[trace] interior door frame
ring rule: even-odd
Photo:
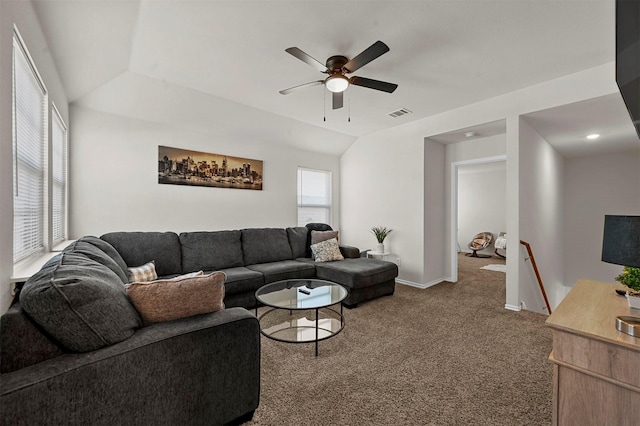
[[[458,282],[458,254],[457,250],[458,242],[458,168],[463,166],[492,163],[496,162],[507,161],[507,155],[500,155],[498,156],[486,157],[468,160],[453,162],[451,164],[451,195],[450,199],[451,203],[450,209],[451,213],[450,220],[450,243],[451,251],[450,255],[451,261],[451,282]]]

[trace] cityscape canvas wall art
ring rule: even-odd
[[[167,184],[228,188],[262,190],[263,176],[263,161],[211,153],[201,152],[163,146],[158,146],[158,184]]]

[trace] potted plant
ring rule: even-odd
[[[377,240],[378,244],[377,248],[377,252],[381,253],[385,253],[384,246],[384,241],[387,236],[392,232],[392,229],[386,227],[380,226],[375,226],[371,228],[371,231],[375,236]]]
[[[640,268],[624,266],[623,273],[616,277],[615,280],[626,286],[629,290],[627,292],[627,299],[630,307],[637,309],[640,309]]]

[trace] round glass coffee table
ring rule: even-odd
[[[271,308],[258,317],[262,334],[271,339],[283,342],[294,343],[304,343],[315,342],[315,355],[318,356],[318,342],[336,336],[344,327],[344,320],[342,302],[347,297],[347,290],[341,285],[327,281],[315,279],[293,279],[274,282],[266,285],[257,290],[255,295],[258,302]],[[340,311],[336,310],[331,306],[340,304]],[[256,307],[256,317],[259,311]]]

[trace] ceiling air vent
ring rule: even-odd
[[[394,111],[388,114],[390,116],[395,118],[408,114],[412,113],[413,112],[406,108],[401,108],[401,109]]]

